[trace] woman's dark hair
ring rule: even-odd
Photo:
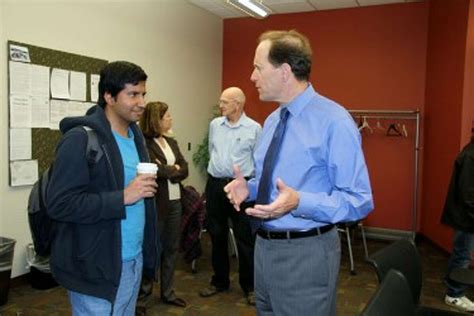
[[[303,81],[309,81],[311,71],[312,59],[312,50],[308,38],[302,34],[294,30],[288,31],[268,31],[262,34],[259,38],[259,42],[267,40],[271,42],[268,59],[271,64],[276,67],[286,63],[291,67],[293,73],[298,80]]]
[[[132,63],[124,61],[116,61],[108,64],[100,71],[100,79],[98,87],[99,94],[98,99],[98,105],[105,109],[106,103],[104,97],[104,93],[110,93],[111,97],[116,97],[118,93],[124,89],[126,84],[136,85],[140,82],[147,80],[147,75],[141,67]]]
[[[155,138],[160,136],[162,132],[161,129],[160,121],[163,117],[169,108],[167,104],[159,101],[151,102],[146,104],[145,110],[139,121],[139,125],[145,137],[150,138]]]

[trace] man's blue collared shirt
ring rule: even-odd
[[[298,191],[300,200],[297,208],[282,217],[264,222],[264,228],[270,230],[305,230],[334,223],[357,220],[365,217],[374,208],[368,173],[361,145],[360,134],[350,114],[338,104],[316,93],[310,84],[306,90],[289,103],[284,105],[290,112],[284,137],[273,173],[270,201],[274,201],[278,194],[276,186],[276,178],[281,178],[286,185]],[[264,158],[280,117],[280,107],[266,119],[261,136],[254,153],[256,176],[249,181],[250,200],[255,200],[260,177],[261,177]]]
[[[254,176],[254,167],[253,156],[254,149],[261,131],[261,126],[243,113],[238,121],[232,125],[225,116],[219,117],[211,121],[209,131],[209,149],[210,159],[208,167],[208,173],[214,177],[219,178],[234,178],[233,165],[235,164],[239,166],[244,177]]]

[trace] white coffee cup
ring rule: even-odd
[[[137,165],[137,174],[156,174],[157,170],[158,172],[158,168],[157,164],[153,163],[141,162]]]

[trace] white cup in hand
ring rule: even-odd
[[[157,164],[153,163],[141,162],[137,165],[137,174],[149,174],[156,175],[157,170],[158,172],[158,168]]]

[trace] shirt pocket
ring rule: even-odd
[[[255,146],[256,142],[256,135],[248,132],[242,132],[236,140],[237,147],[241,150],[245,152],[252,152]]]

